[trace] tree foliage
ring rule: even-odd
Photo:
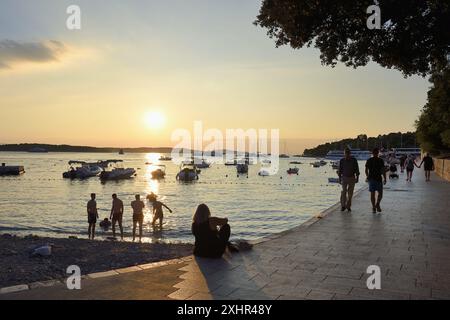
[[[416,122],[417,136],[422,148],[435,154],[450,152],[450,69],[448,69],[443,72],[433,75],[430,80],[433,85],[428,92],[428,101],[422,110],[421,114]]]
[[[450,0],[444,0],[283,0],[263,0],[261,8],[255,24],[267,29],[268,35],[275,40],[277,46],[288,45],[296,49],[306,46],[314,46],[320,50],[322,64],[334,66],[340,61],[351,67],[363,66],[372,60],[384,67],[399,69],[406,77],[414,74],[425,76],[442,71],[448,64],[450,41]],[[381,11],[381,29],[370,30],[367,26],[367,7],[374,4],[378,4]]]
[[[417,147],[415,133],[411,132],[404,133],[398,132],[381,135],[377,137],[368,137],[364,133],[355,138],[350,138],[328,143],[322,144],[314,148],[304,150],[304,156],[322,157],[332,150],[344,150],[344,148],[349,147],[353,149],[358,149],[371,150],[376,147],[382,149],[386,149],[404,147]]]

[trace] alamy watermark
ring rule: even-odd
[[[66,26],[68,30],[81,30],[81,8],[77,5],[71,5],[66,9],[66,13],[69,15],[66,21]]]
[[[381,288],[381,270],[379,266],[375,265],[370,265],[369,267],[368,265],[366,272],[369,276],[367,279],[366,283],[367,287],[370,291],[375,289],[380,290]]]
[[[81,270],[79,266],[75,265],[71,265],[67,267],[66,272],[68,274],[70,274],[66,281],[67,288],[70,290],[81,290]]]
[[[224,132],[216,128],[209,128],[205,130],[201,121],[194,121],[193,131],[185,129],[177,129],[172,133],[171,138],[172,142],[176,143],[172,151],[172,161],[176,164],[181,164],[188,160],[193,159],[195,163],[205,160],[211,163],[222,164],[229,162],[242,163],[255,163],[260,162],[268,165],[266,168],[270,174],[277,174],[279,165],[279,144],[280,138],[279,129],[226,129]]]

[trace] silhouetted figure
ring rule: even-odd
[[[111,221],[107,218],[103,218],[105,219],[101,221],[99,225],[100,225],[100,226],[104,231],[108,231],[108,230],[111,225]]]
[[[383,184],[386,184],[386,172],[384,162],[379,156],[379,148],[374,148],[372,152],[373,156],[367,160],[365,167],[365,172],[369,186],[369,190],[371,194],[371,198],[372,208],[373,213],[380,212],[382,211],[380,205],[383,195]],[[376,191],[378,194],[376,201],[375,199],[375,195]]]
[[[131,206],[133,210],[133,242],[135,241],[135,237],[137,224],[139,224],[139,240],[141,243],[142,235],[142,231],[143,221],[144,217],[143,210],[145,206],[144,202],[140,200],[140,195],[136,195],[135,197],[135,201],[131,202]]]
[[[124,208],[123,202],[117,197],[117,194],[113,194],[112,197],[113,201],[112,202],[112,207],[111,211],[110,218],[112,221],[112,226],[113,236],[115,239],[115,227],[116,223],[118,223],[121,235],[121,239],[123,240],[123,229],[122,224]]]
[[[162,206],[169,210],[170,214],[172,211],[168,206],[161,202],[157,200],[157,196],[153,193],[152,193],[146,197],[151,202],[153,209],[152,214],[153,212],[153,215],[152,226],[155,227],[155,223],[159,218],[159,222],[160,228],[162,228],[163,222],[163,210]]]
[[[401,155],[400,159],[400,163],[401,173],[403,173],[405,168],[405,163],[407,158],[406,155],[402,154],[404,155]]]
[[[434,162],[431,156],[429,156],[429,153],[426,153],[419,166],[420,167],[422,166],[422,162],[424,164],[424,168],[426,181],[430,181],[430,175],[431,171],[434,171]]]
[[[407,177],[406,181],[412,181],[412,177],[414,169],[414,167],[420,168],[419,167],[416,163],[414,157],[411,155],[409,155],[406,160],[405,167],[406,167]]]
[[[351,210],[352,198],[355,185],[359,180],[359,176],[360,174],[358,162],[355,158],[351,156],[351,150],[348,148],[346,148],[344,153],[345,157],[340,160],[339,164],[339,168],[338,172],[339,180],[342,186],[341,199],[340,197],[341,205],[341,211],[347,209],[349,213]]]
[[[91,200],[88,201],[87,205],[88,225],[89,223],[88,232],[89,239],[94,239],[95,235],[95,226],[97,221],[98,215],[97,204],[95,200],[96,198],[96,194],[92,192],[91,196]]]
[[[231,231],[227,218],[212,217],[208,206],[204,204],[200,204],[197,209],[193,217],[192,232],[195,238],[194,256],[213,258],[220,258],[224,253],[228,246],[230,251],[236,251],[238,250],[229,243]]]

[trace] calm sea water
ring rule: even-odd
[[[277,175],[268,177],[261,177],[257,175],[260,165],[250,165],[249,178],[236,176],[236,170],[234,166],[215,165],[202,170],[199,181],[191,183],[182,183],[175,180],[179,167],[171,162],[163,162],[167,166],[166,177],[163,181],[152,180],[150,173],[155,167],[144,164],[148,161],[156,163],[160,154],[129,154],[121,156],[113,154],[67,153],[55,153],[41,154],[0,152],[0,162],[5,162],[10,165],[25,165],[26,174],[18,177],[0,177],[0,233],[27,234],[56,237],[66,237],[70,235],[85,237],[87,229],[86,206],[90,193],[96,193],[100,219],[109,217],[111,205],[111,195],[116,192],[125,203],[124,230],[128,241],[131,234],[132,216],[130,204],[136,193],[143,197],[152,191],[173,210],[172,214],[165,211],[164,225],[162,231],[152,229],[150,222],[152,218],[148,205],[145,214],[144,241],[187,242],[193,241],[190,229],[192,216],[198,204],[205,203],[210,207],[213,215],[229,218],[234,238],[247,239],[255,239],[286,230],[302,223],[315,214],[329,207],[338,201],[340,189],[338,184],[329,184],[327,178],[335,176],[331,166],[327,165],[320,168],[312,168],[309,163],[316,160],[306,158],[296,159],[302,162],[299,175],[287,175],[286,170],[293,159],[280,159],[280,169]],[[124,159],[124,166],[137,169],[137,176],[130,180],[101,183],[97,177],[82,181],[71,181],[62,178],[62,173],[68,169],[68,160],[97,161],[95,160]],[[105,233],[97,227],[97,237],[104,238],[111,235],[111,231]]]

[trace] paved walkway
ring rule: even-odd
[[[341,213],[339,208],[332,209],[322,218],[296,228],[255,246],[251,251],[226,256],[219,260],[195,259],[176,265],[101,279],[90,279],[81,291],[73,293],[61,287],[53,287],[0,296],[0,299],[48,297],[87,299],[96,298],[223,299],[450,299],[450,184],[432,174],[432,182],[425,183],[422,170],[416,170],[413,182],[406,183],[404,173],[400,178],[387,184],[381,214],[372,214],[367,191],[364,190],[355,196],[352,213]],[[381,290],[369,290],[366,285],[367,275],[366,270],[369,265],[378,265],[381,269]],[[158,274],[164,275],[163,281],[158,281]],[[162,287],[154,285],[156,280]]]

